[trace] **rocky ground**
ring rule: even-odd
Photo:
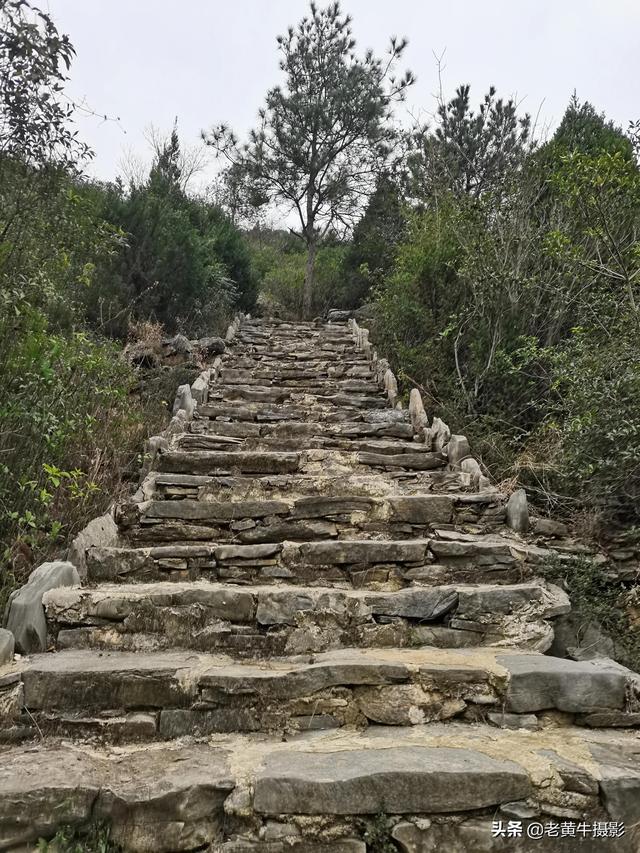
[[[439,423],[427,424],[413,395],[411,411],[395,408],[397,388],[358,327],[344,323],[302,324],[246,320],[231,330],[227,348],[192,386],[181,389],[169,432],[150,441],[144,479],[136,495],[75,548],[75,566],[59,569],[55,586],[35,578],[29,600],[44,604],[46,623],[17,635],[23,651],[31,651],[42,632],[48,652],[22,655],[0,667],[0,714],[4,724],[0,757],[0,850],[31,850],[39,837],[51,838],[60,827],[108,819],[114,839],[131,852],[209,850],[221,853],[361,853],[395,849],[403,853],[640,850],[640,677],[609,659],[571,660],[550,656],[555,622],[571,610],[566,593],[541,578],[540,568],[553,552],[563,525],[526,523],[521,497],[509,501],[483,477],[464,440]],[[625,823],[622,837],[570,836],[571,826]],[[519,823],[524,836],[492,837],[497,821]],[[532,823],[566,828],[537,841],[525,837]]]

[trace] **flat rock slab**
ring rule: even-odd
[[[176,451],[165,451],[158,455],[157,466],[161,472],[172,472],[190,474],[202,474],[213,473],[220,470],[237,470],[243,473],[262,474],[280,474],[297,472],[299,464],[299,453],[252,452],[246,451],[227,452],[205,451],[198,452]]]
[[[299,545],[289,545],[283,554],[285,563],[297,561],[311,565],[344,564],[366,564],[404,562],[424,562],[429,544],[427,540],[390,541],[386,540],[340,540],[333,542],[312,542]]]
[[[415,747],[394,747],[378,750],[354,750],[321,755],[305,753],[273,755],[267,758],[265,768],[259,773],[255,783],[254,810],[266,814],[322,814],[427,813],[460,812],[527,797],[531,791],[529,776],[523,768],[510,760],[497,760],[470,749]]]
[[[204,745],[124,751],[120,753],[84,749],[66,745],[59,747],[39,747],[5,752],[0,763],[0,849],[12,849],[44,837],[51,837],[60,825],[84,823],[105,818],[112,822],[112,839],[123,844],[133,853],[192,850],[218,839],[223,816],[223,801],[234,787],[225,750]]]
[[[627,686],[635,676],[631,671],[608,659],[599,659],[580,662],[545,656],[509,655],[497,660],[510,672],[510,682],[507,697],[507,710],[522,713],[534,712],[551,708],[573,713],[587,713],[605,709],[622,709],[625,704]]]

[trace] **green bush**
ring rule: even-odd
[[[262,290],[272,301],[281,306],[285,313],[299,319],[302,315],[303,286],[306,260],[306,253],[302,251],[280,253],[271,248],[260,250],[260,262],[263,268]],[[315,290],[313,296],[312,309],[313,315],[321,315],[338,303],[341,284],[342,266],[346,248],[341,245],[325,245],[318,249],[315,266]]]
[[[111,837],[111,827],[106,821],[94,821],[89,826],[81,827],[74,827],[68,826],[60,828],[54,837],[50,840],[39,839],[37,848],[38,853],[122,853],[122,846],[114,842]]]
[[[15,585],[24,582],[32,565],[55,554],[89,520],[100,513],[128,487],[127,480],[136,475],[143,439],[167,419],[167,405],[149,389],[143,398],[138,391],[139,376],[122,360],[117,344],[95,338],[83,331],[65,333],[52,331],[43,313],[15,293],[15,301],[3,305],[0,314],[0,368],[4,377],[0,390],[0,555],[5,568],[0,596],[3,600]]]

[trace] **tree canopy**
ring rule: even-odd
[[[403,96],[414,77],[408,71],[398,79],[392,73],[407,44],[392,38],[386,59],[379,59],[369,50],[361,57],[356,54],[350,17],[342,15],[338,2],[321,10],[312,2],[309,15],[278,39],[280,66],[285,76],[284,85],[272,88],[260,113],[260,123],[242,147],[227,126],[221,125],[206,136],[207,141],[232,161],[247,176],[263,203],[269,202],[283,207],[284,212],[293,211],[298,217],[299,229],[294,229],[307,249],[303,308],[307,314],[311,306],[315,257],[320,240],[332,231],[351,226],[375,186],[375,181],[389,156],[395,135],[391,113],[393,102]]]

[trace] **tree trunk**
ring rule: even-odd
[[[314,287],[315,269],[315,261],[317,250],[317,245],[316,240],[311,240],[307,246],[307,256],[303,292],[303,318],[310,319],[311,315],[312,299]]]

